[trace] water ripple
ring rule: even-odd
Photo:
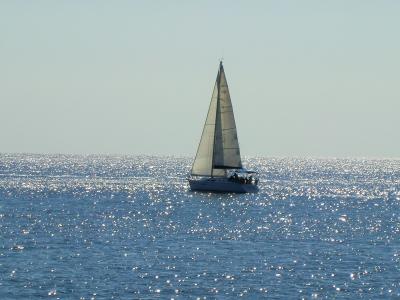
[[[19,155],[2,154],[0,160],[0,299],[15,298],[16,292],[21,299],[62,298],[94,299],[171,298],[178,299],[195,298],[303,298],[308,299],[399,298],[400,241],[400,164],[400,160],[248,158],[246,164],[261,173],[260,193],[244,195],[198,193],[189,191],[185,178],[190,168],[191,159],[182,157],[124,156]]]

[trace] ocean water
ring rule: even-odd
[[[139,156],[89,156],[0,154],[0,299],[235,299],[241,297],[249,299],[267,298],[272,299],[400,299],[400,160],[300,159],[246,158],[246,166],[261,172],[260,193],[243,195],[198,193],[189,191],[185,178],[190,168],[191,158]]]

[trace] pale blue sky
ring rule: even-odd
[[[194,156],[206,115],[217,71],[219,58],[223,56],[238,128],[242,155],[277,156],[353,157],[400,157],[399,113],[400,109],[400,1],[1,1],[0,6],[0,152],[160,154],[187,155]]]

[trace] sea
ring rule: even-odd
[[[192,157],[78,155],[0,154],[0,299],[295,299],[400,299],[400,159],[313,159],[245,157],[245,166],[260,173],[260,192],[252,194],[218,194],[193,192],[189,190],[186,178],[190,170]]]

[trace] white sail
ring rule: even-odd
[[[208,176],[225,176],[225,169],[242,168],[241,160],[236,128],[232,106],[226,78],[223,67],[221,62],[211,101],[206,121],[204,126],[202,135],[195,159],[192,168],[191,175]]]
[[[213,167],[216,169],[223,169],[242,168],[238,139],[233,110],[226,78],[222,64],[221,63],[220,70],[219,95],[217,111],[217,117],[215,135],[216,135],[214,148],[214,160]]]
[[[215,130],[216,112],[217,106],[218,88],[216,82],[214,89],[211,100],[206,120],[204,126],[201,138],[196,155],[192,168],[191,175],[207,176],[211,176],[212,170],[212,160],[214,148],[214,136]]]

